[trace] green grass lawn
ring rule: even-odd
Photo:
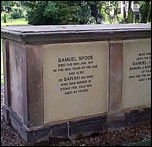
[[[145,140],[140,142],[128,144],[127,146],[151,146],[151,139],[147,139],[149,140]]]
[[[25,18],[20,18],[18,19],[7,19],[7,23],[3,23],[3,21],[1,18],[1,26],[4,27],[2,26],[13,25],[27,25],[28,24]],[[1,40],[1,85],[5,84],[4,83],[3,78],[3,50],[2,52],[3,47],[2,42],[2,38]]]
[[[21,18],[17,19],[7,19],[7,23],[3,23],[1,20],[1,26],[14,25],[27,25],[27,22],[25,18]]]

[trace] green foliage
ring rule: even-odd
[[[99,24],[103,22],[103,20],[110,20],[109,14],[107,13],[108,7],[109,1],[38,1],[34,2],[34,3],[30,1],[22,4],[30,9],[27,12],[27,19],[29,23],[29,24],[38,25],[43,25],[58,24],[56,25],[63,24]],[[117,4],[117,2],[114,3]]]
[[[151,3],[150,1],[148,14],[147,21],[150,22],[151,22]]]
[[[11,13],[9,12],[13,11],[13,14],[12,16],[15,17],[14,14],[17,16],[17,12],[19,15],[19,11],[17,10],[14,11],[13,9],[12,11],[13,6],[15,6],[16,5],[17,7],[20,2],[18,1],[1,1],[1,14],[3,12],[4,15],[3,16],[4,23],[8,22],[7,21],[7,13]]]
[[[66,1],[57,1],[56,4],[57,9],[58,7],[58,11],[57,15],[58,14],[57,16],[58,20],[58,24],[79,24],[79,14],[80,10],[78,6],[79,4],[78,2]]]
[[[129,9],[128,10],[128,23],[133,23],[133,12],[131,8]]]
[[[87,24],[96,23],[100,24],[104,18],[105,14],[102,15],[101,10],[104,4],[104,2],[102,1],[38,1],[37,3],[33,4],[29,3],[28,5],[30,5],[30,8],[27,13],[27,19],[30,25],[31,24],[36,25],[57,24]],[[26,5],[27,7],[27,2]]]
[[[54,24],[57,24],[57,20],[58,21],[55,16],[57,15],[55,13],[57,12],[55,6],[54,4],[53,6],[54,3],[50,1],[51,2],[46,1],[42,1],[38,3],[36,8],[32,9],[29,9],[27,12],[27,19],[29,23],[29,24],[38,25]],[[49,6],[51,6],[49,10],[48,4],[49,2]]]
[[[139,1],[140,9],[139,8],[140,14],[140,18],[141,16],[140,22],[143,23],[151,22],[151,1]]]
[[[127,18],[128,23],[133,23],[133,11],[131,7],[132,1],[129,1],[128,14],[128,20]]]
[[[106,9],[105,8],[101,8],[101,13],[103,17],[103,20],[101,21],[106,22],[112,23],[112,21],[110,17],[106,12]]]
[[[77,7],[77,3],[70,2],[66,1],[41,1],[37,3],[36,2],[36,7],[32,8],[30,8],[27,12],[27,19],[29,23],[29,24],[38,25],[47,25],[64,24],[78,24],[79,22],[79,8]]]
[[[90,6],[89,6],[87,1],[80,1],[79,8],[80,6],[79,15],[79,23],[82,24],[86,24],[90,22],[91,15],[91,11]]]
[[[4,15],[1,14],[1,21],[5,20],[4,19]]]
[[[4,12],[9,13],[10,12],[12,7],[16,4],[16,1],[1,1],[1,12]]]
[[[102,7],[103,2],[101,1],[88,1],[88,5],[90,6],[91,12],[91,16],[94,20],[96,24],[100,24],[102,19],[101,9]]]
[[[21,6],[25,8],[26,6],[26,8],[35,9],[37,5],[37,3],[40,1],[19,1]]]
[[[20,7],[16,7],[12,8],[12,9],[10,13],[12,19],[16,19],[21,18],[24,16],[23,13],[23,9]]]
[[[125,15],[120,15],[121,1],[1,1],[1,12],[3,12],[2,20],[6,23],[6,21],[8,18],[7,14],[11,14],[11,18],[15,19],[20,17],[25,16],[28,21],[29,24],[38,25],[58,25],[63,24],[61,25],[68,24],[91,24],[112,23],[125,23],[140,22],[144,23],[151,22],[151,1],[135,1],[134,2],[139,4],[140,6],[140,14],[139,16],[137,11],[136,15],[134,15],[130,4],[134,1],[127,1],[125,2],[129,2],[128,16],[126,13],[127,11],[124,12]]]

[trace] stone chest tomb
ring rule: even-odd
[[[151,26],[147,24],[122,24],[120,25],[71,25],[49,26],[8,26],[1,29],[1,35],[3,39],[4,72],[5,102],[3,109],[3,116],[6,122],[11,124],[27,142],[32,142],[44,140],[50,137],[69,138],[74,138],[81,134],[85,136],[96,132],[100,133],[109,130],[123,129],[127,125],[143,120],[150,119],[151,105]]]

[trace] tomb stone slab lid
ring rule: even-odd
[[[1,30],[1,37],[4,38],[29,44],[41,44],[52,43],[73,42],[92,41],[113,40],[133,39],[140,38],[147,38],[151,37],[151,25],[149,24],[98,24],[94,25],[44,25],[34,26],[30,25],[24,26],[10,26],[2,27]]]

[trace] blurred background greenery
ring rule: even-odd
[[[125,23],[150,23],[151,21],[151,1],[1,1],[1,22],[2,20],[4,24],[10,21],[10,19],[15,19],[26,18],[21,20],[27,20],[28,24],[37,25],[58,25],[63,24],[61,25],[68,24],[98,24]]]

